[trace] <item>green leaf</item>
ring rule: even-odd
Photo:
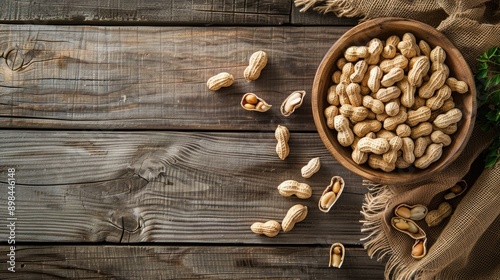
[[[484,79],[487,75],[488,71],[487,73],[487,69],[485,69],[478,71],[478,72],[476,76],[481,79]]]
[[[482,62],[478,65],[477,69],[478,71],[488,69],[488,64],[486,62]]]
[[[490,167],[494,166],[499,159],[500,157],[500,138],[497,138],[485,151],[486,155],[485,160],[485,167]]]
[[[486,53],[482,53],[478,58],[479,61],[482,62],[486,62],[488,61],[488,57]]]
[[[475,78],[477,93],[477,99],[478,103],[477,116],[478,123],[483,130],[491,132],[500,132],[500,50],[500,46],[493,46],[479,56],[477,60],[480,62],[477,67],[477,71]],[[485,167],[490,167],[496,164],[500,159],[500,138],[498,135],[491,145],[485,151]]]
[[[490,111],[486,114],[486,118],[491,121],[497,121],[499,117],[496,111]]]
[[[498,157],[492,156],[488,156],[487,158],[486,156],[485,163],[485,168],[489,168],[494,166],[496,163],[498,159]]]
[[[500,64],[500,55],[498,55],[494,60],[495,63]]]
[[[500,84],[500,75],[497,75],[493,77],[492,82],[492,86],[496,86],[496,85]]]
[[[486,80],[484,86],[485,89],[488,89],[492,80],[493,79],[489,78],[487,79]]]
[[[498,49],[497,47],[492,47],[488,49],[486,53],[486,55],[490,60],[493,57]]]
[[[500,89],[497,90],[492,92],[491,92],[490,96],[491,102],[489,103],[496,104],[497,107],[500,106]]]

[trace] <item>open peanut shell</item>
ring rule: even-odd
[[[426,206],[419,204],[414,205],[400,204],[394,210],[395,215],[401,218],[414,220],[415,221],[424,219],[428,212],[428,208]]]
[[[245,110],[252,111],[265,112],[269,110],[272,106],[273,105],[270,105],[264,100],[253,93],[247,93],[245,94],[244,94],[241,100],[240,104]],[[254,102],[249,102],[249,100],[253,101]]]
[[[331,179],[330,183],[325,189],[322,194],[319,201],[318,202],[318,207],[321,212],[328,213],[333,206],[339,198],[343,191],[345,184],[345,182],[343,178],[339,176],[333,176]],[[332,193],[336,194],[334,195],[330,194]]]
[[[410,236],[411,238],[416,239],[421,239],[426,238],[426,233],[413,221],[409,219],[405,219],[400,217],[393,217],[391,220],[391,225],[397,230]],[[399,225],[397,224],[401,222],[407,223],[410,228],[406,229],[404,229]],[[414,228],[414,232],[410,231],[412,227]]]
[[[427,251],[427,238],[422,238],[424,239],[417,239],[412,247],[411,256],[416,259],[421,259],[426,255]]]
[[[300,91],[295,91],[290,94],[283,102],[281,105],[280,110],[283,116],[287,117],[291,115],[294,111],[302,105],[306,92],[302,90]]]
[[[454,187],[450,188],[446,194],[444,195],[444,199],[447,200],[449,200],[459,196],[463,194],[467,189],[468,185],[466,181],[464,180],[460,180],[460,181],[456,183]],[[459,192],[455,192],[451,191],[457,186],[461,187],[461,189]]]
[[[331,267],[340,268],[342,265],[344,260],[345,254],[345,248],[343,244],[336,242],[338,243],[333,243],[330,249],[330,254],[329,267]],[[334,252],[336,247],[340,247],[340,255]],[[337,257],[340,256],[340,259]]]

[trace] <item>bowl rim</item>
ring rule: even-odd
[[[312,87],[311,102],[314,122],[318,133],[323,143],[327,149],[339,163],[349,170],[366,179],[379,184],[392,184],[397,185],[415,183],[423,181],[443,170],[458,158],[464,149],[470,138],[474,127],[477,107],[476,100],[476,90],[471,69],[460,52],[452,42],[443,34],[433,27],[422,22],[410,19],[394,17],[379,18],[372,19],[359,24],[345,32],[340,38],[336,40],[323,57],[316,72]],[[413,168],[418,173],[423,173],[416,176],[411,170],[404,172],[398,168],[391,172],[385,172],[368,167],[362,168],[351,159],[344,156],[332,145],[330,139],[325,131],[331,129],[326,126],[326,122],[323,113],[324,108],[319,108],[319,98],[324,97],[324,92],[319,92],[321,83],[331,84],[321,80],[322,73],[331,71],[327,66],[329,60],[337,58],[333,56],[336,49],[340,47],[354,35],[359,32],[379,28],[384,29],[387,25],[394,24],[403,24],[401,23],[414,25],[430,33],[430,37],[435,37],[442,42],[443,47],[448,55],[452,52],[454,58],[459,60],[459,64],[466,66],[462,71],[465,71],[468,78],[469,92],[471,99],[470,118],[463,120],[462,126],[465,126],[466,131],[462,142],[457,144],[448,160],[442,162],[431,170],[426,169],[420,170]],[[375,36],[373,35],[359,41],[367,41]],[[351,45],[357,45],[354,41]]]

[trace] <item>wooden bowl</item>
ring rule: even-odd
[[[476,92],[473,75],[468,65],[456,47],[442,34],[431,26],[413,20],[398,18],[380,18],[361,23],[345,33],[328,51],[321,62],[315,76],[312,91],[312,109],[315,124],[320,137],[327,149],[341,165],[364,178],[380,184],[406,184],[424,180],[443,170],[457,158],[464,148],[471,134],[474,124],[476,112]],[[440,46],[447,52],[446,63],[450,70],[450,76],[466,82],[469,87],[469,92],[464,94],[453,93],[453,98],[456,105],[464,114],[458,125],[458,130],[451,135],[452,141],[451,145],[443,148],[443,153],[440,159],[425,169],[419,169],[412,166],[406,169],[396,169],[390,173],[371,168],[368,164],[358,165],[351,158],[352,149],[339,144],[337,140],[337,132],[333,129],[328,128],[324,114],[324,109],[329,106],[327,99],[327,90],[333,83],[331,76],[336,69],[336,61],[343,56],[344,50],[351,46],[359,46],[366,45],[372,38],[378,38],[383,41],[391,35],[397,35],[401,38],[403,34],[409,32],[413,33],[417,39],[417,43],[421,40],[425,40],[431,47]]]

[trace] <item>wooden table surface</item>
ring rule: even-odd
[[[384,264],[368,257],[361,244],[361,206],[367,190],[360,177],[341,166],[327,151],[315,130],[310,101],[312,84],[316,69],[325,53],[340,36],[358,22],[354,19],[340,19],[311,12],[302,13],[287,0],[233,1],[125,1],[71,0],[57,1],[5,0],[0,5],[0,214],[1,227],[0,279],[262,279],[383,279]],[[309,215],[291,231],[271,238],[252,233],[249,226],[256,221],[281,220],[290,207],[299,203],[309,206]],[[335,174],[346,180],[345,190],[331,212],[326,214],[318,211],[317,202],[321,193]],[[313,196],[306,200],[279,196],[277,186],[288,178],[311,184]],[[249,57],[256,50],[264,50],[270,58],[258,81],[246,82],[242,76]],[[242,94],[252,91],[274,106],[266,113],[244,111],[239,104]],[[276,154],[274,132],[278,125],[285,125],[291,132],[289,157],[281,161]],[[290,117],[281,116],[279,105],[294,90],[305,90],[307,94],[303,105]],[[214,93],[207,89],[206,80],[223,70],[235,76],[234,85]],[[346,258],[341,269],[328,268],[330,244],[341,241],[346,247]],[[310,179],[301,178],[300,170],[312,157],[321,157],[322,169]],[[9,271],[11,256],[15,252],[15,273]],[[15,201],[15,208],[9,208],[9,201]]]

